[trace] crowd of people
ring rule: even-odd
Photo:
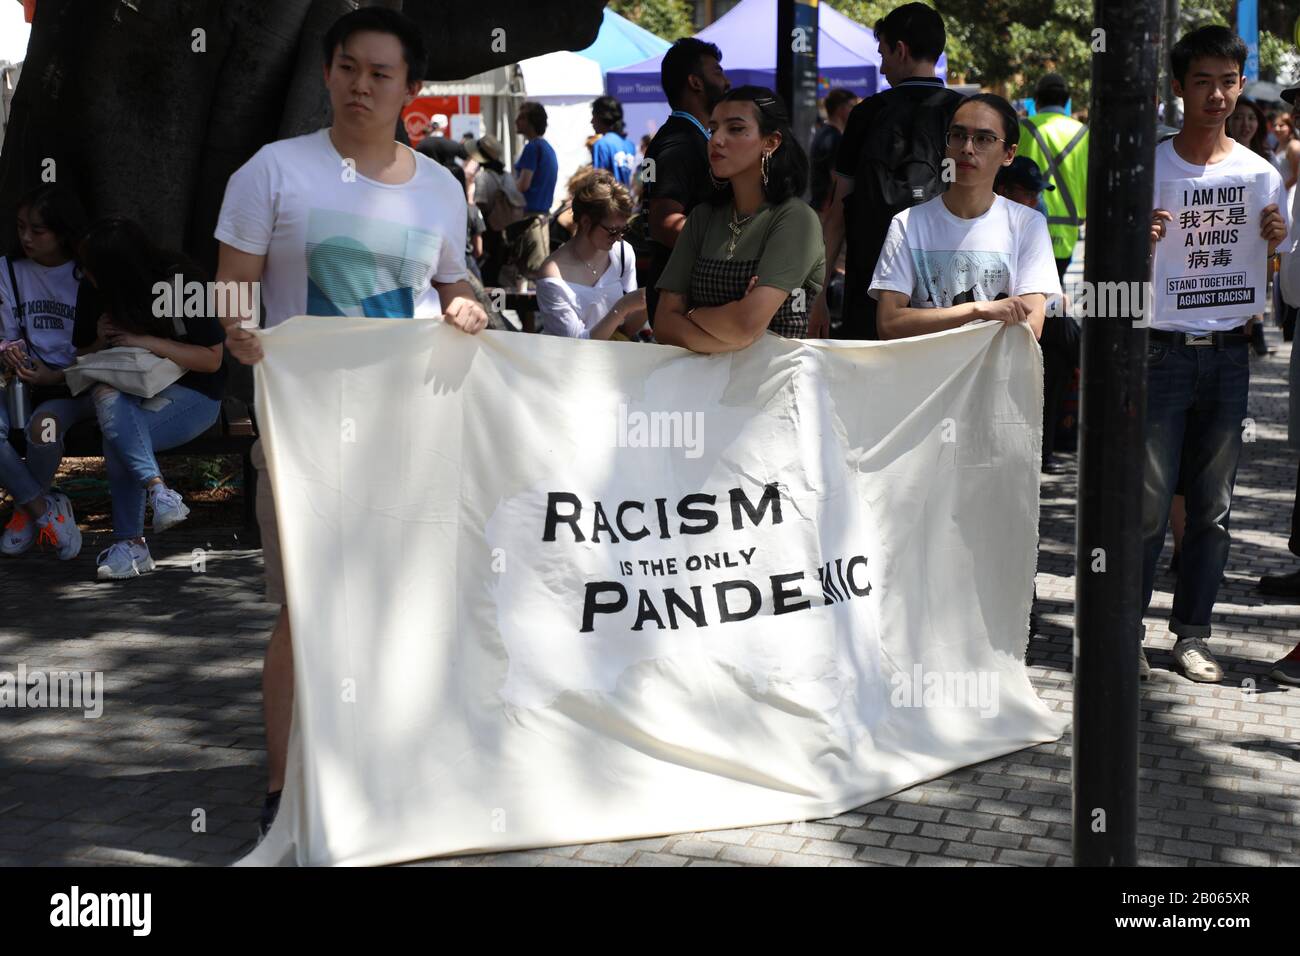
[[[399,12],[367,7],[342,16],[324,38],[325,83],[334,112],[331,127],[264,146],[229,179],[217,226],[217,283],[260,283],[262,328],[299,314],[442,318],[468,335],[488,325],[480,287],[532,290],[545,335],[670,344],[701,353],[737,352],[769,334],[791,338],[889,339],[938,332],[983,319],[1028,327],[1041,342],[1045,363],[1044,468],[1050,470],[1062,399],[1079,365],[1079,331],[1061,285],[1086,218],[1088,127],[1068,112],[1071,90],[1056,73],[1038,80],[1032,117],[993,92],[962,97],[935,74],[947,35],[938,12],[908,2],[874,25],[888,90],[862,99],[850,90],[832,90],[809,154],[799,145],[782,99],[763,86],[730,86],[716,45],[681,39],[662,58],[662,85],[671,112],[649,141],[630,141],[618,100],[602,96],[592,104],[591,163],[568,179],[563,202],[553,209],[560,172],[543,105],[524,102],[514,124],[524,145],[509,168],[502,144],[490,134],[452,142],[437,119],[414,151],[392,134],[428,63],[421,32]],[[244,307],[200,318],[156,317],[154,283],[199,272],[184,256],[158,249],[139,225],[121,218],[89,224],[70,189],[48,185],[25,196],[18,211],[19,249],[0,270],[1,360],[30,393],[29,410],[0,403],[0,483],[16,504],[0,547],[11,558],[44,544],[71,560],[81,543],[70,501],[52,486],[68,427],[94,417],[102,431],[113,504],[113,542],[97,561],[100,578],[134,577],[154,567],[143,535],[146,503],[155,534],[185,519],[187,508],[158,467],[154,452],[187,442],[214,423],[224,387],[223,352],[248,365],[263,357]],[[1143,505],[1147,603],[1171,513],[1178,528],[1179,565],[1170,624],[1179,668],[1192,680],[1217,681],[1223,672],[1209,648],[1210,620],[1229,549],[1229,518],[1249,382],[1248,324],[1209,315],[1150,330],[1147,466]],[[1268,116],[1241,96],[1246,47],[1230,30],[1207,26],[1180,39],[1170,64],[1186,118],[1156,149],[1156,181],[1259,173],[1260,233],[1272,253],[1285,250],[1300,153],[1291,114]],[[259,440],[254,449],[268,600],[280,606],[263,670],[270,778],[263,825],[270,826],[283,782],[293,692],[292,639],[270,480]],[[103,383],[73,396],[63,375],[82,355],[129,345],[175,362],[183,374],[148,398]],[[1170,213],[1156,209],[1151,228],[1152,259],[1181,253],[1161,246]],[[1277,680],[1300,684],[1300,647],[1273,668]],[[1299,573],[1264,580],[1271,593],[1300,595]],[[1278,300],[1279,319],[1296,311]]]

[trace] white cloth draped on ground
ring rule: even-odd
[[[671,347],[492,332],[470,337],[438,321],[300,317],[266,333],[256,395],[279,517],[293,632],[296,689],[287,781],[275,826],[245,863],[376,864],[461,852],[569,844],[829,817],[960,767],[1060,737],[1065,723],[1035,696],[1023,664],[1036,559],[1042,378],[1040,353],[1027,329],[989,323],[894,343],[799,342],[770,336],[738,354],[702,357]]]

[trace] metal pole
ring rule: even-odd
[[[1073,845],[1075,865],[1136,865],[1138,738],[1137,646],[1142,632],[1142,501],[1146,398],[1146,327],[1140,323],[1142,295],[1132,295],[1149,279],[1149,228],[1154,186],[1155,90],[1164,0],[1097,0],[1091,102],[1085,279],[1095,291],[1100,282],[1125,284],[1133,315],[1086,318],[1083,327],[1074,658]]]
[[[776,91],[789,108],[793,130],[796,138],[805,151],[809,149],[816,124],[817,114],[817,75],[818,9],[817,0],[778,0]]]

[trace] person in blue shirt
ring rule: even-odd
[[[621,185],[629,189],[636,163],[636,146],[627,138],[621,105],[617,99],[611,96],[602,96],[593,101],[591,126],[599,138],[592,145],[593,167],[611,172]]]
[[[522,104],[516,118],[516,129],[527,141],[514,167],[516,185],[524,197],[526,212],[524,217],[506,228],[506,240],[509,251],[507,261],[513,268],[519,282],[535,277],[550,253],[548,221],[558,177],[558,159],[552,146],[543,138],[548,122],[546,110],[540,103],[528,101]]]

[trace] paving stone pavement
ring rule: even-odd
[[[107,704],[98,720],[65,710],[0,710],[0,864],[228,864],[250,849],[261,799],[263,755],[259,681],[262,652],[276,609],[260,602],[260,556],[227,531],[184,532],[183,526],[153,541],[158,572],[124,584],[94,582],[95,554],[107,543],[88,536],[80,558],[65,565],[44,554],[0,564],[0,670],[102,670]],[[1300,690],[1280,687],[1267,677],[1268,665],[1300,641],[1300,604],[1254,593],[1257,576],[1295,567],[1285,547],[1298,456],[1285,446],[1288,346],[1269,328],[1277,354],[1254,362],[1251,405],[1258,440],[1245,446],[1233,509],[1234,541],[1211,642],[1228,674],[1220,685],[1197,685],[1172,672],[1167,618],[1172,579],[1162,572],[1147,629],[1153,678],[1141,691],[1140,861],[1149,865],[1293,865],[1300,840]],[[420,865],[695,866],[1066,865],[1070,864],[1070,733],[1063,740],[971,766],[828,820],[427,861]],[[1033,686],[1052,709],[1071,710],[1074,480],[1072,456],[1069,475],[1044,478],[1037,611],[1040,623],[1027,657]],[[194,571],[195,556],[206,557],[206,571]],[[194,832],[199,810],[206,830]]]

